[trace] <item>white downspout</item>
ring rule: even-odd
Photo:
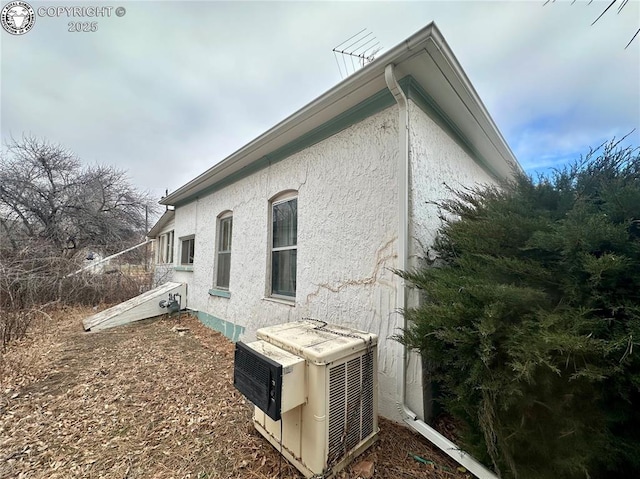
[[[399,215],[398,236],[398,270],[407,271],[409,267],[408,241],[409,211],[409,114],[407,98],[396,80],[393,64],[388,64],[385,69],[385,79],[387,86],[396,100],[399,110],[399,134],[398,177],[398,211]],[[480,479],[498,479],[495,474],[475,459],[423,421],[406,405],[406,380],[407,348],[402,345],[402,359],[398,361],[397,388],[398,407],[403,420],[412,428]],[[396,281],[397,289],[396,300],[397,312],[403,311],[406,306],[406,281],[398,276]],[[406,328],[406,320],[402,314],[402,329]]]

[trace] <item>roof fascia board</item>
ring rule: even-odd
[[[253,162],[238,171],[232,173],[216,183],[198,190],[191,194],[180,199],[174,203],[177,207],[182,206],[210,194],[282,160],[319,142],[365,119],[394,105],[395,101],[387,88],[379,91],[367,99],[303,135]]]
[[[486,159],[472,144],[466,136],[439,106],[435,100],[431,97],[413,77],[409,75],[400,80],[399,83],[407,96],[411,100],[426,114],[454,139],[460,147],[496,180],[500,178],[499,174]]]
[[[382,103],[376,107],[377,102],[388,95],[387,89],[379,91],[372,96],[332,118],[326,111],[376,80],[377,76],[384,75],[384,69],[389,62],[398,65],[423,51],[430,56],[440,73],[469,114],[476,121],[485,137],[501,158],[480,154],[472,139],[466,136],[455,123],[417,81],[408,81],[405,92],[413,96],[412,100],[449,132],[459,144],[492,175],[500,179],[521,168],[465,73],[438,29],[433,22],[375,60],[275,126],[160,201],[161,204],[180,206],[219,189],[324,139],[385,107]],[[287,133],[296,139],[283,144],[282,139]],[[318,125],[323,113],[330,119]],[[300,134],[291,132],[296,128],[302,129]],[[314,119],[317,126],[313,126]]]
[[[155,238],[166,226],[168,224],[174,219],[175,215],[175,210],[166,210],[163,214],[158,220],[154,226],[150,229],[146,236],[149,238]]]
[[[376,77],[383,74],[385,66],[390,63],[398,63],[403,61],[406,56],[410,56],[415,48],[420,45],[437,31],[435,24],[431,23],[357,72],[347,78],[314,100],[232,154],[206,171],[164,198],[160,203],[171,205],[183,200],[185,195],[192,196],[196,190],[212,176],[220,173],[244,157],[267,145],[276,138],[284,134],[295,126],[307,120],[347,96],[359,86],[367,83]]]
[[[426,43],[426,50],[458,96],[482,129],[487,138],[491,141],[494,147],[501,155],[510,168],[516,168],[522,170],[514,155],[472,84],[457,59],[439,30],[435,29],[432,36]]]

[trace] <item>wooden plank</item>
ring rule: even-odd
[[[160,308],[159,302],[164,299],[168,299],[169,294],[174,294],[179,293],[182,297],[181,308],[186,308],[187,299],[186,294],[186,284],[182,283],[168,282],[154,289],[98,313],[83,320],[83,325],[85,330],[96,331],[164,314],[167,312],[167,308]]]

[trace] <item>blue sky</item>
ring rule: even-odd
[[[33,30],[19,37],[0,31],[0,126],[3,140],[29,133],[72,149],[84,162],[115,165],[128,171],[133,183],[159,197],[166,189],[175,190],[342,80],[331,49],[365,27],[374,34],[384,49],[389,49],[434,19],[522,166],[531,173],[562,165],[612,137],[621,137],[634,129],[627,142],[640,146],[640,38],[623,49],[640,25],[640,1],[631,1],[619,15],[614,8],[593,26],[589,26],[609,2],[576,1],[544,5],[544,1],[390,2],[171,2],[167,1],[109,2],[29,2],[35,7],[95,5],[127,8],[124,17],[93,18],[37,17]],[[97,21],[97,32],[76,33],[66,31],[72,21]]]

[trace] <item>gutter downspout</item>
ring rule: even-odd
[[[385,68],[385,79],[387,86],[397,102],[399,110],[399,135],[398,178],[398,211],[399,215],[398,234],[398,270],[407,271],[409,267],[408,247],[409,207],[409,113],[407,97],[402,90],[395,77],[394,64],[388,64]],[[427,424],[418,418],[416,413],[411,410],[406,403],[406,380],[407,348],[402,345],[402,358],[398,363],[397,382],[397,405],[404,422],[480,479],[498,479],[496,475],[482,464]],[[397,277],[396,308],[399,314],[406,308],[406,283],[403,278]],[[402,314],[402,329],[407,327],[406,318]]]

